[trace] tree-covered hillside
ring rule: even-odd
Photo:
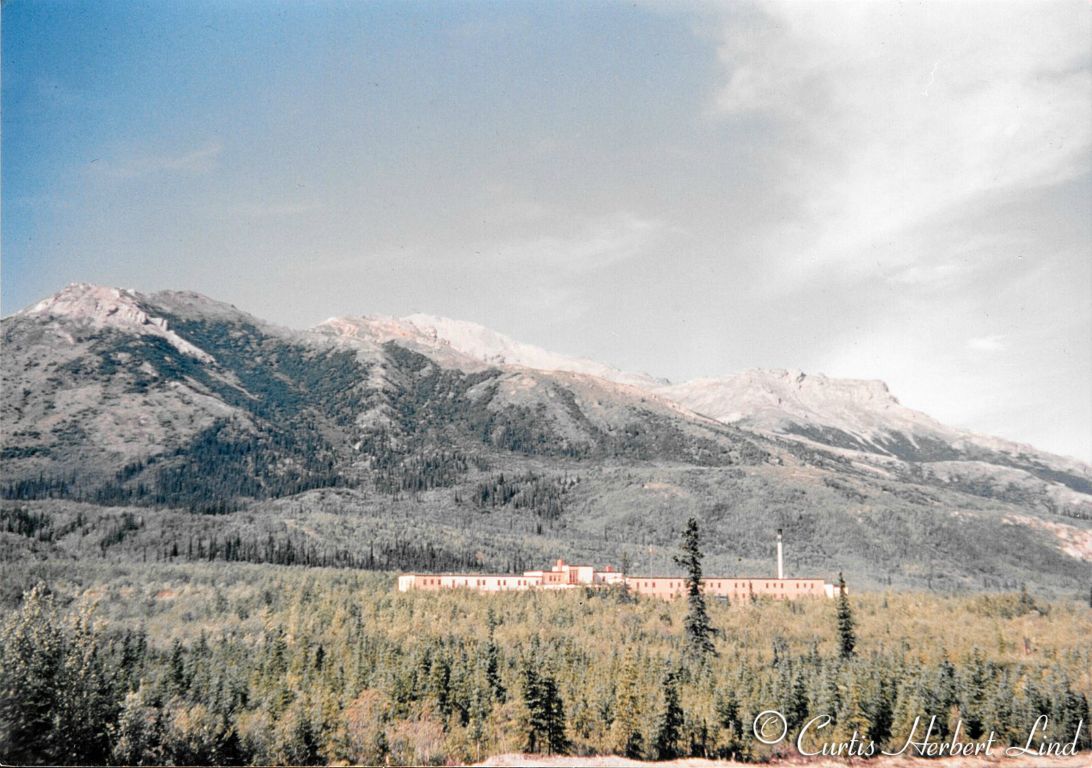
[[[1051,739],[1069,742],[1081,718],[1088,723],[1092,660],[1086,636],[1092,615],[1086,601],[1045,602],[1020,593],[957,597],[888,592],[850,595],[855,646],[846,654],[834,601],[709,603],[716,655],[685,655],[687,601],[636,600],[616,591],[479,595],[467,592],[399,594],[390,576],[349,571],[231,563],[114,565],[52,562],[1,570],[5,606],[0,621],[0,757],[6,762],[165,764],[448,764],[524,749],[661,758],[683,755],[759,760],[795,752],[790,743],[766,747],[752,736],[752,720],[766,708],[782,711],[793,734],[812,716],[833,717],[822,741],[846,741],[854,733],[892,751],[902,747],[916,717],[937,717],[936,741],[952,735],[961,720],[961,741],[981,740],[994,730],[998,744],[1024,744],[1037,716],[1049,716]],[[1090,747],[1085,728],[1077,746]]]

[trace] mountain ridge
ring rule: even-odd
[[[102,509],[103,525],[117,525],[114,509],[165,509],[158,542],[190,529],[195,536],[299,536],[293,516],[302,514],[310,547],[371,540],[371,547],[406,547],[407,530],[452,562],[504,567],[533,557],[630,558],[662,569],[681,516],[693,513],[710,528],[712,562],[727,570],[756,560],[773,525],[794,536],[802,567],[827,573],[837,562],[880,584],[896,576],[907,583],[1012,583],[1013,576],[1058,586],[1092,573],[1092,470],[1075,461],[952,429],[901,405],[882,382],[842,380],[792,371],[762,371],[676,384],[520,344],[479,326],[423,316],[336,318],[304,331],[278,326],[190,291],[140,292],[78,284],[3,320],[2,469],[0,483],[7,515],[29,510]],[[162,546],[136,533],[113,547]]]
[[[398,317],[379,315],[334,316],[308,329],[294,329],[269,323],[231,305],[192,291],[160,291],[144,295],[130,289],[76,282],[8,317],[53,315],[86,321],[101,327],[110,316],[137,326],[148,325],[147,332],[161,333],[187,353],[199,357],[209,354],[170,332],[164,319],[150,316],[139,305],[140,299],[222,318],[233,314],[288,336],[326,334],[382,343],[392,341],[403,342],[429,352],[451,351],[448,360],[452,365],[518,367],[548,372],[559,371],[578,373],[632,386],[663,397],[710,419],[729,424],[744,422],[776,432],[773,424],[754,415],[764,404],[740,395],[742,389],[758,390],[758,398],[789,400],[809,385],[833,391],[834,396],[827,398],[826,408],[840,408],[872,401],[888,411],[900,409],[928,430],[973,440],[978,444],[992,449],[1043,453],[1092,471],[1092,465],[1077,458],[1040,450],[1030,444],[944,425],[926,413],[904,407],[883,380],[842,378],[795,369],[753,368],[722,376],[705,376],[678,382],[641,372],[630,372],[591,359],[558,353],[519,341],[474,322],[420,313]],[[795,397],[799,409],[791,414],[803,419],[814,418],[815,402]],[[725,390],[726,397],[718,398],[716,389]]]
[[[641,373],[631,373],[593,360],[556,353],[519,341],[475,323],[422,314],[415,314],[400,318],[373,316],[331,318],[317,327],[337,328],[360,322],[388,327],[389,338],[396,338],[395,327],[405,340],[427,339],[434,349],[444,345],[482,364],[511,365],[542,370],[562,370],[581,373],[635,386],[665,397],[700,414],[724,423],[748,422],[754,414],[728,409],[708,390],[726,389],[738,405],[748,404],[738,391],[744,387],[762,390],[770,397],[787,394],[784,382],[816,384],[841,392],[841,404],[836,397],[828,400],[832,405],[844,407],[846,401],[873,400],[889,410],[901,408],[900,421],[904,424],[915,423],[928,433],[943,433],[947,438],[969,440],[981,447],[999,451],[1048,453],[1025,443],[946,426],[927,414],[903,406],[884,381],[877,379],[845,379],[797,370],[755,368],[720,377],[704,377],[678,382]],[[1064,460],[1091,472],[1092,466],[1076,458],[1050,453],[1052,457]],[[754,420],[752,425],[791,437],[793,433],[780,431],[771,423]],[[796,413],[806,421],[814,419],[814,414]]]

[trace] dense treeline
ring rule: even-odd
[[[118,472],[114,479],[95,488],[85,500],[104,505],[145,504],[186,508],[195,513],[221,514],[238,510],[246,499],[278,498],[314,488],[337,487],[348,484],[347,478],[337,469],[332,449],[325,441],[318,438],[315,427],[298,431],[278,429],[256,434],[229,420],[220,420],[201,432],[195,439],[169,456],[128,465]]]
[[[961,720],[964,742],[995,731],[1001,742],[1024,744],[1037,716],[1050,717],[1052,739],[1071,740],[1077,720],[1088,721],[1090,609],[1074,602],[1042,604],[1024,594],[947,598],[907,594],[851,596],[855,644],[847,654],[834,601],[708,605],[716,655],[686,655],[687,603],[630,598],[613,592],[520,593],[494,597],[465,593],[396,593],[390,578],[358,572],[215,564],[120,566],[112,572],[54,564],[40,571],[56,590],[34,589],[6,613],[0,631],[0,738],[4,762],[239,763],[318,764],[332,762],[439,764],[526,749],[584,754],[613,752],[652,759],[686,755],[762,760],[772,753],[751,735],[751,722],[762,709],[778,708],[794,730],[814,715],[831,714],[830,741],[848,739],[853,732],[898,750],[916,718],[937,715],[941,739]]]
[[[54,538],[53,517],[40,511],[35,511],[20,507],[13,508],[0,508],[0,518],[3,522],[3,531],[43,541],[50,541]]]
[[[461,438],[494,448],[523,454],[572,456],[584,453],[584,446],[558,437],[540,410],[523,406],[510,406],[496,411],[489,407],[496,391],[498,370],[490,370],[468,374],[457,370],[441,368],[425,356],[391,342],[384,345],[384,350],[392,364],[401,375],[403,386],[387,394],[390,406],[397,417],[396,426],[405,445],[409,448],[447,442]],[[483,390],[474,397],[470,393],[477,388]]]
[[[502,473],[479,482],[474,489],[472,500],[476,507],[482,510],[508,506],[518,510],[526,509],[542,519],[550,521],[557,520],[564,512],[564,496],[580,480],[576,477],[565,476],[561,477],[540,475],[533,472],[527,472],[520,475],[507,477]]]
[[[413,540],[398,532],[371,533],[369,538],[348,545],[281,525],[275,533],[249,527],[212,530],[207,525],[184,527],[163,526],[153,513],[141,514],[139,507],[117,511],[95,509],[87,514],[83,509],[66,515],[51,514],[24,506],[0,507],[0,530],[46,545],[60,545],[54,552],[61,551],[65,538],[71,535],[83,543],[77,550],[83,555],[128,559],[141,562],[240,562],[311,567],[432,572],[455,571],[520,573],[541,563],[517,543],[495,545],[487,551],[450,540],[442,544],[426,540]],[[24,553],[9,544],[0,551],[0,562],[18,562]]]
[[[783,527],[788,543],[786,565],[792,575],[833,577],[844,566],[854,589],[895,587],[945,592],[956,590],[1018,591],[1025,583],[1033,593],[1087,600],[1089,567],[1058,549],[1034,527],[997,525],[995,515],[947,515],[911,508],[849,518],[830,501],[783,491],[771,510],[741,501],[736,489],[742,481],[726,468],[712,481],[691,484],[685,470],[633,472],[580,468],[579,481],[561,496],[562,516],[554,522],[512,505],[479,507],[473,502],[475,485],[503,474],[506,481],[528,475],[563,479],[567,475],[527,462],[476,474],[475,480],[447,489],[389,495],[368,487],[312,491],[300,497],[263,502],[231,514],[207,516],[169,508],[108,507],[57,500],[0,503],[0,536],[0,562],[29,558],[84,556],[116,560],[163,561],[176,545],[184,560],[190,539],[216,539],[219,544],[237,538],[245,545],[231,560],[284,562],[250,554],[263,548],[271,535],[281,544],[290,538],[297,557],[303,547],[316,553],[304,562],[369,568],[369,549],[401,539],[452,555],[450,570],[466,570],[481,554],[482,570],[507,572],[540,567],[560,556],[571,562],[619,566],[625,559],[636,574],[677,572],[671,560],[682,510],[699,518],[707,534],[706,567],[710,574],[729,576],[768,573],[774,565],[773,527]],[[144,527],[101,549],[119,515],[128,512],[143,520]],[[392,567],[432,571],[421,558]],[[353,558],[334,555],[346,549]]]
[[[216,561],[261,563],[315,567],[351,568],[368,570],[463,571],[481,571],[485,564],[478,554],[454,551],[429,543],[417,543],[398,538],[392,541],[372,542],[365,547],[352,549],[319,546],[301,534],[276,537],[270,534],[263,539],[244,538],[237,534],[227,538],[192,536],[183,544],[177,541],[160,545],[155,554],[156,561]]]
[[[64,523],[58,526],[56,516],[19,506],[17,507],[0,507],[0,519],[3,531],[44,542],[58,541],[74,531],[85,529],[89,521],[81,510]],[[125,538],[115,539],[117,544]]]
[[[0,498],[16,500],[27,500],[53,498],[80,498],[83,494],[78,482],[74,477],[68,476],[61,477],[55,476],[50,476],[40,473],[38,476],[7,481],[0,486]]]
[[[436,450],[406,455],[392,450],[375,450],[378,446],[388,442],[376,440],[368,445],[374,450],[370,454],[373,473],[373,483],[376,489],[388,493],[407,492],[411,495],[436,488],[450,487],[458,482],[467,471],[471,463],[469,457],[461,451]]]
[[[65,498],[109,506],[136,505],[173,507],[203,514],[223,514],[240,510],[249,500],[283,497],[315,488],[334,488],[353,484],[353,480],[339,469],[329,444],[315,437],[315,431],[279,429],[256,434],[233,420],[222,419],[203,430],[189,443],[168,455],[129,463],[108,479],[45,476],[9,481],[0,488],[0,496],[7,499],[26,500],[45,498]]]

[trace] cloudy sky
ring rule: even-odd
[[[154,290],[192,288],[287,325],[305,327],[337,314],[425,312],[476,321],[524,341],[679,380],[762,366],[886,380],[902,402],[949,422],[1092,461],[1092,8],[1086,3],[733,3],[729,5],[586,3],[40,3],[11,0],[2,10],[2,311],[6,315],[76,280]]]

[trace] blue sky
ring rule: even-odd
[[[303,328],[336,314],[425,312],[473,320],[528,342],[680,380],[762,366],[886,380],[903,402],[952,423],[1092,460],[1092,300],[1090,9],[1085,3],[748,4],[494,3],[34,3],[12,0],[2,10],[2,312],[11,313],[75,280],[151,289],[192,288],[284,324]]]

